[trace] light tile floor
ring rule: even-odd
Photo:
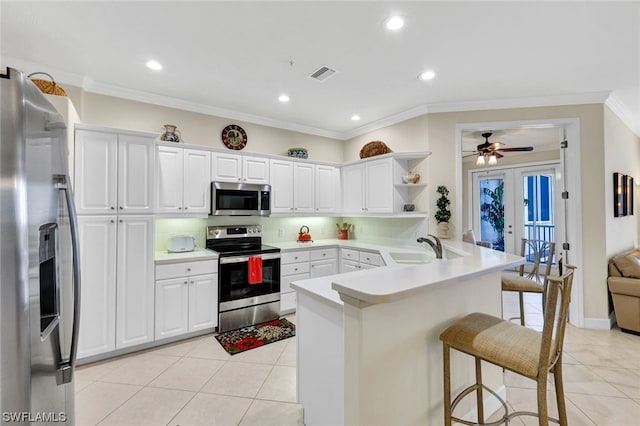
[[[78,426],[101,425],[172,426],[225,425],[293,426],[302,424],[302,409],[296,402],[296,341],[296,337],[232,356],[228,355],[211,335],[200,337],[103,362],[81,367],[76,372],[76,405]],[[607,426],[640,425],[640,337],[623,333],[619,330],[601,331],[579,329],[569,325],[566,332],[564,358],[565,393],[570,426]],[[535,382],[507,372],[505,378],[509,405],[515,410],[536,411]],[[525,295],[527,326],[539,329],[543,323],[539,295]],[[503,293],[504,318],[518,316],[517,294]],[[537,425],[537,420],[531,416],[514,419],[513,425]],[[552,415],[557,415],[553,383],[550,382],[549,406]],[[295,315],[286,317],[295,323]]]

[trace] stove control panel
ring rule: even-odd
[[[237,238],[250,237],[262,237],[262,225],[244,225],[242,226],[207,226],[207,239]]]

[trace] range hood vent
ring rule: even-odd
[[[318,81],[322,82],[326,80],[337,72],[336,70],[326,66],[322,66],[310,75],[309,77]]]

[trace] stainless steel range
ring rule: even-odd
[[[262,225],[245,225],[243,226],[207,226],[207,248],[219,253],[218,287],[219,319],[218,328],[220,332],[231,330],[280,318],[280,248],[262,245]]]

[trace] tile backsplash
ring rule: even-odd
[[[373,218],[359,217],[355,218],[345,217],[278,217],[237,216],[233,217],[211,217],[204,219],[170,219],[160,218],[156,219],[156,251],[167,251],[169,241],[172,236],[189,235],[195,238],[197,248],[202,248],[206,246],[206,226],[211,225],[223,226],[261,224],[263,228],[263,239],[265,243],[290,242],[295,241],[302,226],[308,226],[313,239],[326,239],[337,238],[337,230],[336,223],[348,222],[354,225],[353,231],[349,238],[373,243],[395,245],[412,245],[415,241],[417,235],[423,236],[427,234],[428,219],[420,218]]]

